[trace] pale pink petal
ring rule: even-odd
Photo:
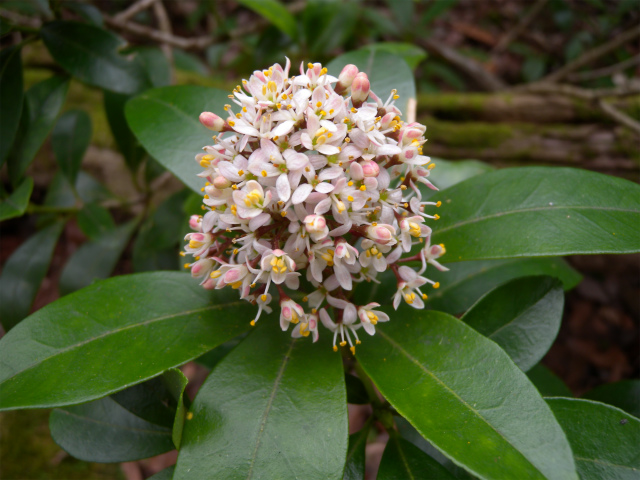
[[[312,186],[309,184],[302,184],[297,188],[293,194],[292,199],[292,203],[295,205],[303,202],[308,197],[312,190]]]

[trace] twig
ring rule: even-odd
[[[167,12],[161,0],[157,0],[153,5],[153,9],[159,25],[160,31],[167,35],[172,35],[172,30],[171,23],[167,14]],[[173,52],[171,46],[166,43],[162,43],[161,48],[171,67],[170,71],[171,75],[170,83],[174,84],[174,67]]]
[[[639,36],[640,36],[640,23],[639,25],[616,36],[608,42],[584,53],[583,55],[542,79],[543,82],[557,82],[563,79],[568,75],[581,67],[590,63],[614,50]]]
[[[617,122],[625,126],[635,132],[636,134],[640,135],[640,123],[635,120],[609,103],[604,101],[603,99],[598,99],[598,105],[601,110]]]
[[[585,72],[574,73],[567,75],[566,79],[571,82],[578,82],[597,79],[603,77],[609,76],[626,69],[640,64],[640,54],[637,55],[626,60],[613,65]]]
[[[15,23],[19,27],[24,27],[32,29],[39,29],[42,25],[42,21],[38,18],[28,17],[12,11],[0,9],[0,16],[5,18]]]
[[[493,50],[493,53],[502,53],[511,43],[514,40],[522,33],[542,10],[548,1],[549,0],[538,0],[521,21],[511,30],[507,34],[503,36]]]
[[[432,54],[442,58],[472,79],[481,87],[487,91],[498,91],[506,88],[504,82],[486,70],[481,64],[474,60],[466,57],[460,54],[453,49],[432,39],[426,39],[423,43],[427,50]]]
[[[123,23],[127,21],[140,12],[148,8],[158,0],[140,0],[133,4],[127,9],[114,16],[113,20],[119,23]]]

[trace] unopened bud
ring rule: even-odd
[[[202,112],[199,117],[201,124],[210,130],[217,132],[221,132],[224,128],[225,124],[224,120],[217,115],[211,112]]]
[[[380,168],[377,162],[370,160],[366,160],[360,163],[363,169],[363,173],[365,177],[377,177],[380,172]]]
[[[214,187],[218,189],[223,189],[227,188],[231,186],[231,182],[228,179],[221,175],[219,175],[212,182]]]
[[[198,231],[200,230],[202,221],[202,217],[199,215],[192,215],[189,220],[189,225],[191,229]]]
[[[366,231],[366,235],[373,241],[382,245],[392,245],[397,243],[394,237],[395,233],[395,229],[393,226],[386,224],[378,224],[367,227]]]
[[[357,67],[352,64],[347,64],[342,70],[338,78],[338,81],[335,88],[336,93],[340,94],[346,90],[351,86],[354,79],[359,72]]]
[[[351,85],[352,93],[351,99],[354,107],[358,108],[366,101],[369,96],[370,90],[370,82],[366,73],[360,71],[355,77]]]

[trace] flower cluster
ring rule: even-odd
[[[388,315],[376,309],[380,304],[355,305],[350,299],[356,282],[378,282],[376,274],[391,269],[398,280],[392,303],[396,309],[402,300],[414,308],[424,308],[424,285],[440,286],[422,275],[429,264],[440,270],[447,270],[436,261],[445,251],[443,245],[431,245],[427,219],[437,220],[439,215],[426,213],[425,207],[440,207],[440,203],[422,201],[419,184],[436,189],[427,178],[434,165],[422,152],[426,127],[417,123],[404,123],[394,101],[399,97],[394,89],[385,102],[372,92],[367,74],[348,64],[336,79],[317,63],[300,66],[300,75],[289,77],[290,61],[283,67],[277,64],[264,71],[257,71],[229,96],[235,106],[226,105],[227,119],[206,111],[200,115],[201,124],[218,133],[196,158],[204,170],[204,216],[192,216],[185,251],[196,260],[185,265],[206,289],[236,288],[241,298],[257,305],[257,314],[250,324],[255,325],[263,311],[270,313],[276,293],[280,309],[280,327],[286,331],[293,323],[292,336],[318,339],[320,322],[333,333],[334,351],[348,343],[353,354],[360,341],[356,331],[361,327],[372,336],[378,322],[389,321]],[[296,296],[302,275],[312,291]],[[413,261],[421,265],[418,270],[399,264]],[[291,296],[308,305],[306,309]]]

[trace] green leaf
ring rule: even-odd
[[[344,472],[343,480],[365,480],[365,449],[370,428],[370,424],[368,421],[361,430],[353,434],[349,435],[348,447]]]
[[[518,478],[577,479],[571,451],[564,435],[548,407],[526,377],[499,347],[456,318],[440,312],[410,310],[406,308],[399,312],[390,312],[391,321],[380,328],[360,346],[357,358],[383,395],[399,413],[412,423],[424,437],[449,458],[480,478]]]
[[[84,234],[91,240],[97,240],[104,235],[116,228],[112,217],[107,209],[95,203],[86,203],[77,216],[77,221],[78,225]]]
[[[418,46],[410,43],[394,42],[383,42],[381,43],[376,43],[370,44],[362,48],[362,50],[377,51],[384,51],[400,57],[406,61],[412,71],[423,61],[427,58],[427,54],[425,50]]]
[[[12,145],[17,132],[23,107],[23,75],[21,59],[21,49],[16,47],[4,48],[0,53],[0,116],[2,119],[3,126],[0,130],[0,166],[2,166],[7,155]]]
[[[593,400],[612,405],[640,418],[640,380],[634,379],[632,380],[625,380],[613,383],[602,385],[586,393],[583,397],[587,399]]]
[[[208,291],[199,286],[189,275],[177,272],[156,272],[118,277],[100,282],[48,305],[19,324],[0,340],[0,409],[39,408],[68,405],[93,400],[142,382],[168,369],[182,364],[229,340],[249,328],[249,321],[255,314],[255,307],[238,299],[236,292]]]
[[[138,59],[130,60],[119,54],[118,50],[124,46],[124,40],[112,33],[92,25],[69,21],[54,21],[43,26],[41,30],[42,39],[54,59],[66,70],[75,77],[88,84],[119,93],[130,94],[136,93],[148,87],[149,81]]]
[[[27,316],[40,286],[47,272],[55,246],[62,230],[64,223],[58,222],[38,232],[23,243],[9,258],[5,264],[0,279],[0,316],[4,328],[7,332]]]
[[[72,207],[76,205],[76,199],[70,183],[59,170],[54,176],[50,184],[43,205],[59,207]],[[75,191],[83,202],[89,203],[94,202],[100,202],[113,196],[105,187],[86,172],[80,171],[75,184]]]
[[[386,2],[393,15],[403,30],[408,28],[414,20],[415,13],[414,4],[413,0],[386,0]]]
[[[548,398],[547,402],[565,432],[573,450],[579,475],[582,480],[623,479],[637,479],[640,468],[640,457],[637,452],[640,444],[640,420],[619,409],[600,403],[587,400],[563,398]]]
[[[498,170],[467,180],[435,195],[431,201],[442,201],[441,218],[434,227],[433,243],[445,243],[449,252],[447,261],[553,255],[636,252],[640,250],[640,186],[626,180],[592,172],[569,168],[526,167]]]
[[[127,165],[132,172],[136,172],[144,158],[146,153],[133,134],[126,121],[124,113],[124,109],[127,102],[131,97],[130,95],[120,94],[111,92],[104,90],[104,106],[107,119],[113,136],[120,151],[123,155]]]
[[[360,71],[366,72],[370,80],[372,91],[385,102],[392,89],[396,89],[400,98],[394,103],[406,116],[409,99],[416,99],[416,90],[412,71],[403,59],[389,52],[377,50],[367,50],[363,49],[341,55],[333,60],[326,66],[330,74],[338,77],[343,67],[350,63],[356,65]]]
[[[426,26],[434,20],[443,15],[450,9],[458,3],[458,0],[431,0],[428,7],[420,20],[421,26]]]
[[[148,480],[172,480],[175,469],[175,465],[174,465],[164,469],[152,476],[147,479]]]
[[[197,56],[191,53],[178,49],[173,49],[174,64],[176,69],[197,74],[205,77],[210,75],[209,67]]]
[[[361,380],[357,377],[351,374],[345,373],[345,381],[347,392],[347,402],[353,404],[367,404],[371,403],[368,393],[364,385]]]
[[[0,221],[5,220],[23,215],[27,208],[34,184],[32,177],[27,177],[22,182],[12,193],[9,197],[0,202]]]
[[[435,460],[408,441],[401,438],[396,434],[390,437],[383,454],[378,472],[377,480],[400,480],[421,478],[450,480],[455,480],[454,476]]]
[[[86,461],[107,463],[132,461],[155,456],[173,449],[170,429],[146,421],[136,416],[121,406],[109,396],[92,402],[53,410],[50,416],[49,426],[52,438],[58,445],[75,458]]]
[[[282,332],[273,320],[261,319],[258,327],[216,366],[199,391],[191,409],[193,417],[186,422],[174,479],[208,478],[213,471],[218,478],[250,478],[253,474],[265,478],[311,478],[338,479],[342,477],[347,445],[347,413],[343,369],[340,355],[333,353],[328,336],[314,345],[306,339],[291,339],[289,332]]]
[[[573,394],[563,381],[542,364],[538,364],[526,372],[529,379],[539,391],[542,396],[556,396],[571,397]]]
[[[186,412],[184,397],[184,391],[188,383],[187,377],[178,369],[169,369],[163,376],[166,382],[168,389],[171,393],[176,403],[176,410],[172,430],[172,441],[176,448],[180,448]]]
[[[252,10],[275,26],[292,39],[297,38],[297,31],[296,22],[293,16],[282,3],[277,0],[238,0],[238,3]]]
[[[463,181],[481,174],[493,171],[495,168],[489,164],[474,160],[467,160],[449,161],[431,157],[431,161],[436,164],[436,168],[431,171],[429,177],[430,181],[441,190],[443,190]],[[420,189],[424,200],[437,194],[437,192],[429,188],[424,187]]]
[[[158,47],[136,47],[131,49],[131,50],[137,54],[138,58],[146,72],[150,80],[153,87],[159,87],[168,86],[171,82],[171,66],[167,58]]]
[[[21,127],[10,154],[9,169],[10,177],[15,185],[22,177],[49,134],[65,101],[69,85],[69,77],[53,76],[29,88],[25,95],[23,113],[20,121]]]
[[[202,167],[194,160],[196,154],[201,153],[203,146],[211,143],[211,132],[199,123],[199,116],[202,111],[210,111],[224,116],[224,106],[229,100],[227,91],[197,86],[177,86],[153,89],[130,100],[126,105],[125,114],[130,127],[140,142],[150,154],[194,191],[199,192],[203,185],[202,179],[196,175],[202,171]]]
[[[562,319],[564,300],[564,295],[560,281],[550,276],[536,276],[516,279],[501,285],[484,296],[462,317],[463,321],[480,333],[497,343],[512,359],[520,369],[526,372],[540,361],[550,348],[558,333]]]
[[[211,370],[225,357],[245,338],[248,332],[245,332],[233,339],[218,346],[212,350],[194,360],[210,370]]]
[[[84,110],[71,110],[64,113],[58,120],[52,132],[52,148],[59,166],[64,175],[68,178],[71,184],[75,183],[82,160],[91,140],[92,134],[91,118]]]
[[[104,23],[102,15],[99,9],[92,5],[78,2],[65,2],[64,6],[75,12],[87,21],[99,27],[102,27]]]

